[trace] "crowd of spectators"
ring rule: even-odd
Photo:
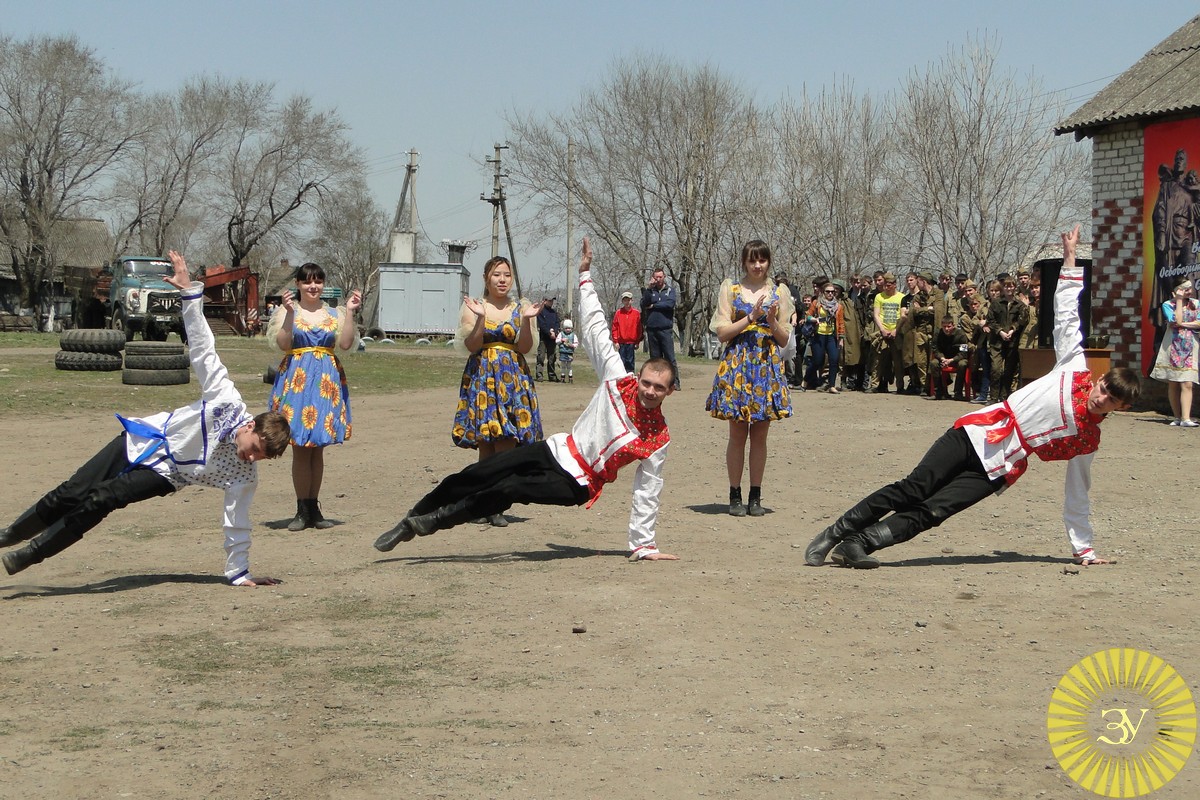
[[[1002,273],[981,288],[965,274],[910,272],[902,276],[881,270],[871,275],[855,275],[847,285],[824,276],[814,278],[809,292],[792,285],[784,275],[776,275],[776,283],[786,283],[797,300],[793,322],[797,339],[796,355],[787,372],[790,386],[800,391],[895,393],[986,404],[1003,400],[1021,384],[1020,349],[1037,347],[1040,286],[1036,277],[1023,267],[1016,274]]]

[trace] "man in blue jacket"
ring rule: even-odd
[[[680,389],[673,339],[674,313],[677,300],[676,290],[666,284],[665,271],[661,268],[655,268],[649,286],[643,290],[640,306],[645,334],[651,358],[664,358],[673,365],[675,374],[674,389]]]

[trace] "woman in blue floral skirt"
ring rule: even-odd
[[[743,247],[740,257],[744,275],[738,284],[727,279],[721,286],[710,329],[726,347],[705,406],[713,417],[729,421],[726,461],[730,488],[729,513],[734,516],[762,516],[765,512],[761,504],[761,486],[767,458],[767,437],[771,421],[790,417],[792,413],[781,350],[788,345],[794,302],[787,288],[775,284],[770,278],[770,248],[760,240],[752,240]],[[747,503],[743,504],[741,490],[747,439],[749,443],[749,467],[750,489]]]
[[[291,429],[293,483],[297,498],[296,515],[287,526],[291,532],[311,527],[326,529],[334,524],[322,516],[318,498],[323,479],[323,447],[350,439],[351,433],[351,414],[345,374],[335,354],[335,346],[347,351],[357,342],[357,333],[354,315],[361,305],[361,292],[351,292],[344,307],[331,310],[321,298],[325,285],[325,271],[315,263],[306,263],[296,271],[297,301],[289,290],[284,292],[282,305],[272,316],[266,335],[285,353],[270,395],[269,409],[281,413],[288,419]]]
[[[452,439],[458,447],[477,449],[480,462],[499,452],[540,441],[543,435],[536,393],[525,359],[535,343],[535,319],[543,304],[510,300],[509,293],[513,285],[512,267],[507,259],[497,256],[489,260],[484,266],[484,295],[482,299],[464,298],[460,320],[459,339],[469,353],[460,388],[460,397],[452,427]],[[503,515],[498,514],[488,519],[494,526],[502,527],[508,524]]]

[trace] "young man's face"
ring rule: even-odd
[[[250,463],[268,459],[265,443],[262,436],[254,431],[254,422],[249,422],[238,430],[234,438],[238,458],[243,462]]]
[[[1094,415],[1103,415],[1114,411],[1127,409],[1128,407],[1109,394],[1106,381],[1102,379],[1096,382],[1088,396],[1087,405],[1088,411]]]
[[[1007,283],[1002,286],[1001,291],[1005,300],[1011,300],[1014,298],[1016,290],[1016,285]]]
[[[674,392],[670,369],[658,369],[643,367],[638,377],[638,402],[645,408],[652,410],[658,408],[666,397]]]

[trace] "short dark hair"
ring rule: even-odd
[[[1127,367],[1117,367],[1108,371],[1102,378],[1105,384],[1108,394],[1114,398],[1124,406],[1131,406],[1135,404],[1140,396],[1142,385],[1139,373],[1134,369]]]
[[[765,259],[769,264],[771,260],[771,254],[769,246],[763,241],[759,239],[755,239],[747,242],[742,249],[740,263],[743,267],[752,258],[756,260]]]
[[[670,373],[672,386],[678,381],[678,370],[676,365],[666,358],[660,357],[653,357],[644,362],[638,372],[638,378],[648,368],[657,372],[666,372]]]
[[[276,458],[284,453],[290,443],[291,437],[290,426],[283,414],[271,411],[261,413],[254,417],[254,427],[253,432],[261,437],[263,442],[265,453],[268,458]]]
[[[297,283],[307,282],[316,279],[322,282],[326,282],[326,274],[322,267],[315,263],[311,262],[307,262],[299,267],[296,271],[294,278]]]

